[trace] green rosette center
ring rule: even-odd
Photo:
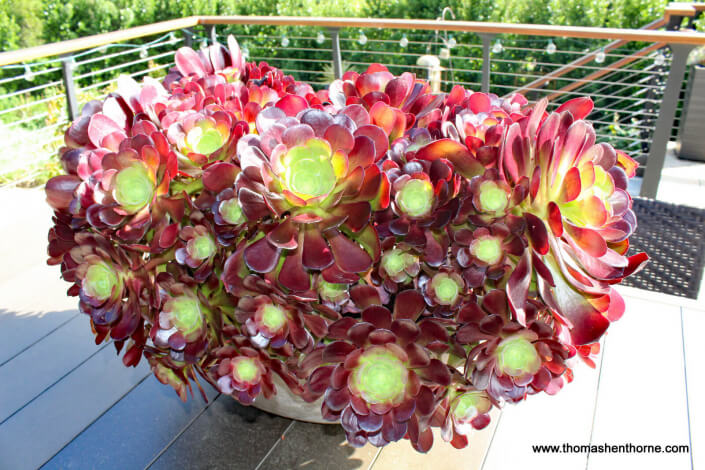
[[[214,152],[224,145],[224,140],[222,135],[214,128],[208,128],[204,129],[200,127],[195,127],[189,131],[186,139],[188,146],[196,152],[204,155],[208,155]]]
[[[305,198],[313,198],[326,195],[334,189],[336,182],[336,177],[330,154],[330,148],[322,144],[317,140],[313,139],[303,145],[294,147],[290,149],[285,158],[285,177],[288,188],[293,192]]]
[[[262,323],[270,330],[274,332],[280,330],[285,324],[287,320],[287,316],[282,308],[272,304],[268,304],[264,306],[262,314]]]
[[[380,347],[367,352],[360,357],[358,366],[353,373],[352,378],[355,387],[366,402],[371,404],[398,403],[404,396],[408,379],[408,370],[402,361],[394,355]]]
[[[233,372],[235,379],[241,382],[253,382],[259,376],[259,369],[254,359],[249,357],[239,357],[234,360]]]
[[[456,418],[462,421],[470,420],[479,414],[487,412],[491,408],[491,403],[484,392],[476,391],[469,391],[471,392],[466,392],[456,397],[451,406],[451,411]]]
[[[471,243],[470,250],[475,257],[481,261],[490,265],[495,264],[501,260],[503,252],[501,239],[493,237],[484,237],[475,240]]]
[[[211,236],[207,235],[202,235],[193,239],[192,248],[190,255],[195,259],[200,260],[207,259],[215,253],[216,249],[216,245]]]
[[[533,374],[537,373],[541,366],[541,361],[534,345],[523,336],[515,336],[504,339],[499,345],[496,352],[498,369],[503,373],[515,377],[521,376],[527,374]]]
[[[201,328],[203,320],[203,316],[201,311],[200,304],[196,299],[186,296],[182,296],[176,298],[171,301],[171,309],[172,321],[175,327],[185,336],[197,332]]]
[[[432,210],[434,196],[432,184],[429,181],[417,179],[413,179],[406,182],[396,196],[396,201],[402,211],[412,217],[421,217],[426,215]]]
[[[493,182],[491,181],[486,181],[480,185],[479,192],[479,198],[482,209],[488,212],[501,212],[507,207],[508,201],[508,195],[505,190]]]
[[[454,279],[443,273],[440,273],[435,276],[431,282],[433,288],[436,296],[441,303],[446,305],[450,305],[454,303],[458,297],[461,287]]]
[[[115,177],[113,196],[126,212],[135,213],[150,203],[154,192],[154,183],[146,167],[140,163],[134,163],[134,164],[118,172]]]
[[[118,283],[118,277],[114,270],[105,263],[98,263],[90,266],[86,272],[83,284],[83,288],[86,294],[91,297],[100,301],[106,300],[112,295],[114,290]]]
[[[234,225],[238,225],[245,222],[245,217],[239,202],[236,198],[232,198],[221,202],[219,209],[220,214],[223,220],[229,224]]]

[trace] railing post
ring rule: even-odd
[[[70,121],[74,121],[79,114],[75,85],[73,77],[74,61],[72,55],[67,55],[62,58],[61,63],[63,83],[65,91],[67,106],[68,117]]]
[[[181,29],[184,39],[184,45],[187,47],[191,48],[193,43],[193,29],[191,28]]]
[[[482,54],[483,58],[482,65],[482,70],[481,91],[488,94],[490,87],[490,44],[495,35],[487,34],[479,34],[482,42]]]
[[[334,75],[336,79],[342,79],[342,63],[340,47],[339,36],[339,28],[328,28],[331,37],[332,45],[332,59]]]
[[[215,45],[218,41],[217,36],[216,26],[212,24],[208,25],[207,26],[207,30],[209,38],[210,38],[211,44]]]
[[[653,134],[649,153],[646,162],[646,168],[640,192],[641,197],[655,198],[657,193],[665,158],[667,148],[677,108],[679,95],[682,85],[686,69],[688,55],[695,46],[688,44],[670,44],[672,55],[671,67],[668,76]]]

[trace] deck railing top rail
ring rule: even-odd
[[[53,56],[58,56],[111,43],[119,42],[201,25],[216,25],[229,24],[287,26],[308,26],[334,28],[388,28],[404,30],[428,30],[466,32],[482,34],[516,34],[534,36],[621,40],[628,41],[658,42],[674,44],[705,45],[705,33],[689,31],[655,31],[651,30],[524,24],[496,23],[490,22],[360,18],[269,16],[194,16],[156,23],[103,34],[0,53],[0,66],[28,61]]]

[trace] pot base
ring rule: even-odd
[[[276,394],[268,399],[261,395],[256,398],[252,406],[272,414],[295,420],[319,424],[337,424],[339,421],[327,421],[322,418],[321,413],[322,398],[310,403],[306,402],[300,397],[292,393],[289,388],[276,374],[272,374],[272,378],[276,389]]]

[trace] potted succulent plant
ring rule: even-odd
[[[624,302],[612,286],[644,265],[646,254],[626,255],[636,222],[626,187],[637,166],[627,154],[595,141],[595,131],[584,119],[593,108],[589,98],[576,98],[547,113],[545,100],[531,105],[518,93],[501,98],[456,86],[448,93],[432,93],[428,84],[408,72],[395,77],[383,65],[372,65],[363,73],[349,72],[320,92],[264,63],[245,63],[233,37],[227,46],[213,45],[197,52],[184,47],[175,54],[175,66],[163,81],[120,78],[118,90],[101,102],[90,102],[66,133],[60,159],[67,173],[46,183],[47,200],[56,213],[49,237],[49,263],[58,265],[99,341],[113,340],[128,367],[145,357],[159,381],[172,386],[184,401],[200,379],[247,405],[253,403],[294,417],[340,422],[352,445],[384,445],[407,437],[417,451],[428,452],[433,440],[432,427],[440,427],[442,438],[458,448],[468,445],[467,433],[488,425],[490,409],[542,392],[554,394],[571,378],[575,361],[592,363],[602,333],[624,312]]]

